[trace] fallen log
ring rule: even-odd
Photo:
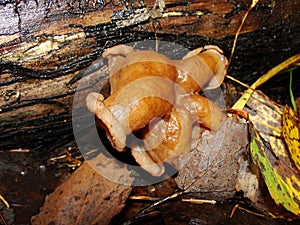
[[[7,1],[0,1],[1,34],[0,41],[0,84],[1,88],[0,109],[0,148],[8,149],[21,147],[49,151],[65,144],[73,140],[71,121],[72,101],[77,83],[68,86],[71,79],[90,65],[101,55],[104,49],[117,44],[146,39],[157,39],[177,43],[191,49],[208,44],[214,44],[220,46],[228,57],[235,33],[245,12],[250,4],[250,1],[225,2],[221,1],[208,2],[198,1],[184,2],[176,0],[160,1],[156,8],[153,1],[145,1],[141,4],[136,2],[132,5],[122,1],[44,1],[40,0],[32,1]],[[238,41],[237,51],[229,69],[229,74],[249,83],[281,61],[298,52],[299,48],[299,1],[294,0],[274,1],[264,1],[259,2],[247,19]]]

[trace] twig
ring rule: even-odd
[[[214,200],[201,199],[191,198],[182,198],[181,201],[183,202],[187,202],[197,204],[206,204],[204,203],[210,204],[214,204],[218,203]],[[129,199],[132,200],[150,201],[160,201],[164,199],[158,197],[144,196],[130,196]]]
[[[231,212],[230,217],[231,218],[233,217],[237,209],[243,210],[244,211],[250,214],[260,217],[264,217],[266,216],[260,213],[257,213],[242,207],[238,204],[236,204],[233,208]]]
[[[233,208],[229,217],[230,218],[232,218],[236,211],[239,206],[239,204],[236,204]]]
[[[226,75],[226,79],[227,78],[243,86],[248,89],[251,88],[250,86],[244,83],[233,77],[229,75]]]
[[[4,203],[7,208],[10,208],[10,205],[9,204],[1,194],[0,195],[0,200]]]
[[[0,221],[1,221],[3,225],[7,225],[6,221],[5,220],[5,219],[1,213],[0,214]]]
[[[258,2],[260,0],[252,0],[252,2],[250,6],[246,12],[244,16],[236,33],[235,36],[232,49],[231,52],[231,54],[229,60],[229,66],[230,64],[232,59],[236,46],[238,36],[248,15],[250,12],[255,6]]]
[[[152,210],[161,205],[166,203],[167,202],[171,200],[173,200],[182,195],[186,191],[179,191],[167,196],[168,197],[163,198],[159,198],[158,201],[156,201],[152,204],[139,211],[130,219],[121,225],[127,225],[131,224],[143,215],[144,215],[151,212],[150,210]],[[146,199],[145,196],[143,197],[140,198],[144,200]]]
[[[193,198],[187,199],[185,199],[185,198],[180,201],[185,202],[187,202],[195,204],[215,204],[218,202],[214,200],[198,199]]]
[[[8,152],[15,153],[27,153],[31,151],[28,149],[23,149],[19,148],[19,149],[5,150],[0,150],[0,153]]]
[[[240,206],[238,207],[241,211],[242,210],[250,214],[261,217],[265,217],[265,215],[262,215],[264,214],[254,212]]]

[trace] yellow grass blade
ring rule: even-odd
[[[233,106],[232,109],[243,109],[254,90],[260,86],[273,77],[280,72],[290,67],[291,66],[296,64],[299,63],[300,59],[300,54],[297,54],[289,58],[275,67],[270,70],[265,74],[260,77],[257,81],[250,86],[241,97]]]

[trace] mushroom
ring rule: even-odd
[[[176,67],[170,61],[170,59],[163,55],[153,51],[139,51],[135,52],[130,50],[128,46],[121,45],[107,50],[103,56],[114,60],[110,64],[112,73],[110,76],[111,94],[106,100],[101,94],[95,93],[90,93],[87,97],[86,101],[88,109],[95,114],[100,121],[101,126],[106,130],[106,133],[113,147],[119,151],[124,149],[127,135],[145,126],[155,117],[163,117],[171,112],[175,100],[174,85],[177,75]],[[123,57],[121,61],[117,62],[114,57],[117,53]]]
[[[182,60],[176,60],[175,64],[177,68],[178,72],[178,76],[176,82],[188,93],[198,92],[202,89],[213,89],[219,86],[223,81],[226,74],[228,65],[228,61],[219,47],[210,45],[204,47],[198,48],[190,52],[184,56]]]
[[[179,156],[186,154],[190,151],[192,145],[194,146],[192,135],[193,132],[199,137],[203,130],[203,128],[208,129],[214,132],[217,131],[226,119],[225,115],[213,102],[202,96],[195,94],[187,95],[182,98],[179,106],[177,105],[173,108],[169,117],[154,122],[142,130],[142,135],[141,137],[144,141],[144,145],[135,145],[131,146],[132,154],[137,162],[141,165],[141,167],[155,176],[161,176],[164,172],[164,168],[162,162],[167,162],[177,169],[179,168],[178,161]]]
[[[216,105],[197,93],[203,88],[210,89],[219,86],[222,82],[226,74],[228,62],[222,51],[216,46],[208,46],[196,49],[189,53],[181,60],[172,60],[162,54],[150,50],[134,51],[130,46],[120,45],[107,49],[102,55],[109,60],[111,95],[106,99],[99,93],[90,93],[87,97],[86,101],[88,109],[96,115],[99,124],[106,132],[108,138],[115,149],[121,151],[125,148],[127,137],[131,134],[139,134],[140,139],[133,138],[129,143],[133,156],[143,169],[155,176],[161,176],[164,172],[163,162],[168,162],[176,167],[178,166],[178,157],[191,149],[193,131],[198,130],[199,126],[215,131],[222,125],[226,117]]]
[[[168,118],[160,119],[155,121],[145,128],[141,129],[141,137],[144,143],[143,145],[136,145],[136,143],[130,146],[132,150],[131,152],[137,163],[139,163],[142,168],[150,173],[155,176],[161,176],[164,172],[163,162],[168,162],[176,168],[178,168],[178,157],[189,152],[191,144],[192,120],[190,113],[185,109],[181,107],[173,107],[171,114]]]

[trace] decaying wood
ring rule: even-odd
[[[208,44],[217,44],[229,54],[234,35],[250,1],[195,1],[190,2],[175,0],[158,1],[160,7],[154,7],[154,1],[147,0],[142,3],[136,2],[132,5],[122,1],[94,1],[90,0],[78,1],[31,0],[29,1],[5,0],[0,2],[0,74],[0,123],[0,143],[2,149],[8,149],[17,147],[52,149],[72,140],[71,114],[72,100],[77,83],[67,85],[71,78],[86,68],[97,58],[101,56],[103,49],[117,44],[146,39],[155,39],[175,42],[191,49]],[[274,1],[263,0],[259,2],[247,19],[238,42],[236,54],[229,71],[230,75],[240,76],[241,80],[250,82],[277,63],[296,53],[299,49],[299,1],[294,0]]]
[[[103,177],[99,174],[86,162],[78,169],[61,185],[51,194],[47,197],[43,206],[38,214],[32,218],[32,225],[57,224],[55,225],[64,224],[108,224],[112,217],[121,211],[124,206],[124,203],[131,191],[131,185],[133,178],[129,176],[129,172],[126,167],[121,166],[101,154],[97,156],[94,160],[101,162],[102,166],[109,167],[111,171],[118,170],[119,177],[117,179],[119,183],[112,182]]]

